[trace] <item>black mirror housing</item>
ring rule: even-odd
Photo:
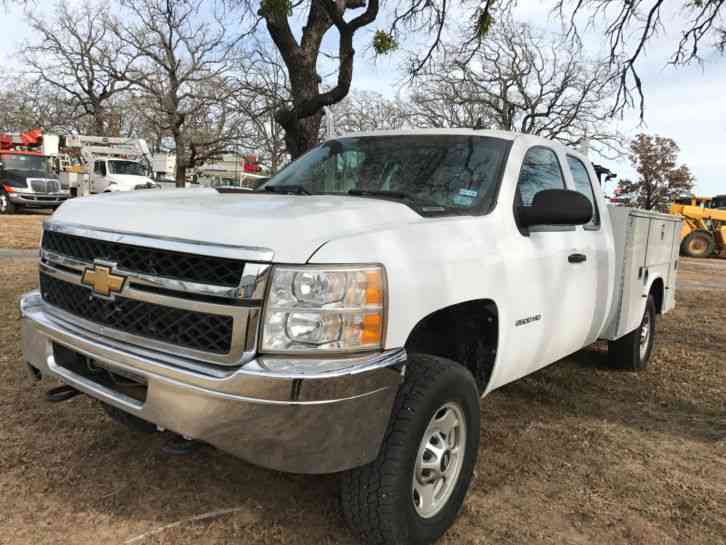
[[[565,189],[548,189],[536,193],[530,206],[521,206],[517,208],[519,225],[524,228],[539,225],[577,226],[587,224],[593,218],[593,207],[589,200],[579,192]]]

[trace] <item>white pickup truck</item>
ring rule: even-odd
[[[493,390],[544,367],[603,338],[609,341],[611,366],[638,371],[646,366],[653,345],[656,316],[674,307],[679,218],[607,205],[590,163],[581,153],[535,136],[466,129],[367,133],[332,139],[297,160],[254,193],[203,189],[140,192],[67,201],[45,224],[40,263],[40,289],[21,298],[24,356],[35,376],[48,376],[101,401],[111,416],[127,424],[166,430],[215,446],[255,464],[289,472],[312,473],[342,472],[342,506],[346,519],[365,541],[375,544],[415,544],[435,541],[454,521],[472,477],[480,439],[480,399]]]

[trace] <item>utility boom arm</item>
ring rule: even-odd
[[[107,158],[123,158],[138,159],[146,161],[147,166],[151,167],[153,159],[145,140],[125,138],[73,135],[65,137],[65,146],[68,148],[78,148],[84,161],[89,164],[95,160],[102,157]]]

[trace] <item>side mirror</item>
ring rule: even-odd
[[[556,225],[571,226],[587,224],[592,219],[593,213],[593,208],[589,200],[583,195],[577,191],[562,189],[551,189],[541,191],[535,194],[531,206],[521,206],[517,208],[519,227],[529,227],[537,225]]]

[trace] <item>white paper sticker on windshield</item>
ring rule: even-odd
[[[474,198],[478,197],[479,193],[478,191],[469,189],[461,188],[463,189],[459,189],[459,195],[467,197]]]

